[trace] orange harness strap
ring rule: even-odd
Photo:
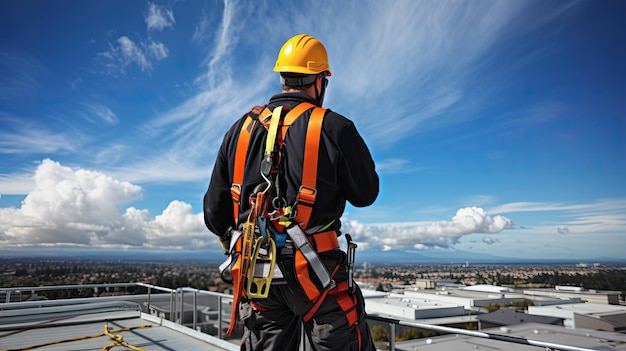
[[[243,180],[248,146],[252,131],[255,125],[257,119],[252,118],[250,114],[254,113],[258,115],[258,119],[262,119],[268,116],[272,112],[265,107],[262,111],[258,111],[263,107],[257,106],[251,110],[243,124],[240,131],[235,152],[233,179],[231,189],[231,196],[233,200],[233,217],[236,224],[239,219],[239,213],[241,189]]]
[[[319,146],[323,121],[325,114],[327,110],[323,108],[315,108],[311,114],[307,130],[305,145],[301,185],[296,200],[296,211],[295,222],[300,225],[303,230],[307,228],[317,193],[316,187]]]
[[[336,231],[332,229],[331,231],[327,231],[313,234],[308,236],[309,240],[318,253],[329,251],[340,247],[339,244]]]
[[[287,131],[289,127],[299,117],[306,111],[310,109],[315,107],[314,105],[309,103],[304,102],[299,104],[289,111],[283,120],[281,124],[280,129],[278,140],[279,147],[282,147],[285,137]]]

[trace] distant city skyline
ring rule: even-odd
[[[626,236],[626,70],[626,51],[621,34],[626,3],[619,1],[420,1],[313,1],[295,4],[287,1],[153,2],[55,0],[39,2],[12,0],[0,2],[0,247],[11,254],[84,254],[92,251],[142,253],[207,253],[207,259],[222,259],[218,238],[203,225],[202,200],[221,139],[229,126],[254,105],[263,104],[280,89],[278,77],[272,70],[279,48],[286,39],[298,33],[312,34],[327,46],[332,73],[324,105],[352,119],[370,147],[381,179],[381,193],[375,204],[366,208],[347,207],[342,220],[342,232],[350,233],[359,246],[357,259],[416,260],[427,258],[467,261],[496,258],[542,260],[624,260],[623,243]]]

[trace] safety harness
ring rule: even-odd
[[[240,230],[231,230],[230,244],[228,248],[229,258],[220,267],[222,272],[230,270],[234,293],[230,325],[227,333],[231,335],[238,319],[238,305],[242,298],[262,299],[267,297],[273,276],[282,274],[275,266],[277,247],[285,247],[288,243],[293,247],[294,265],[297,280],[313,306],[303,318],[306,323],[316,312],[327,294],[338,294],[352,288],[352,280],[336,284],[333,277],[339,269],[339,264],[329,273],[317,254],[339,248],[336,230],[327,230],[332,223],[322,227],[309,228],[309,221],[317,194],[316,184],[319,148],[323,121],[327,110],[303,101],[282,116],[287,107],[279,106],[272,111],[265,107],[257,106],[250,111],[242,125],[236,147],[233,178],[231,189],[234,219],[238,224],[244,174],[249,142],[256,123],[261,123],[267,131],[265,154],[260,168],[264,183],[259,184],[249,199],[251,208],[247,218]],[[311,109],[306,134],[301,183],[293,205],[288,207],[283,198],[277,177],[280,154],[287,130],[295,120]],[[350,325],[356,323],[356,300],[352,297],[347,300],[341,296],[338,301],[345,313]],[[347,236],[350,248],[356,247]],[[270,201],[275,210],[268,212]],[[309,271],[314,273],[317,284]],[[223,279],[228,280],[223,273]]]

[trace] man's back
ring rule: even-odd
[[[371,205],[378,193],[378,178],[368,149],[351,121],[340,115],[329,110],[324,119],[318,157],[316,196],[309,226],[322,225],[335,221],[332,227],[339,229],[339,219],[343,213],[346,200],[358,207]],[[233,176],[235,152],[241,126],[246,117],[244,116],[231,127],[219,152],[210,187],[205,198],[205,208],[217,208],[216,212],[211,211],[206,219],[208,228],[218,235],[225,233],[218,231],[233,225],[231,206],[225,206],[221,199],[229,194]],[[294,205],[301,184],[306,134],[310,114],[310,110],[294,121],[287,129],[281,156],[281,177],[280,181],[286,205]],[[261,175],[259,168],[264,157],[265,143],[267,132],[261,123],[255,123],[250,138],[241,192],[240,218],[246,218],[250,206],[246,200],[253,192],[255,187],[265,181]],[[292,93],[275,95],[267,105],[270,110],[280,105],[290,109],[301,103],[312,101],[304,94]]]

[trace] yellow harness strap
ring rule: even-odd
[[[268,133],[266,141],[265,156],[270,155],[274,151],[275,143],[282,112],[282,106],[278,106],[273,110],[270,122],[270,126],[268,130]]]

